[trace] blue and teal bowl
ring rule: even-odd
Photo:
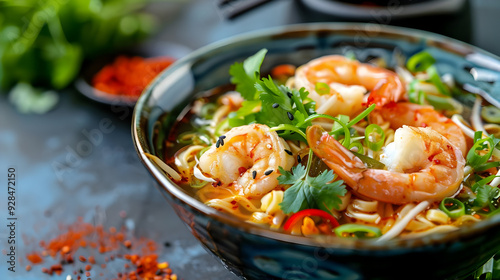
[[[191,102],[195,94],[229,83],[228,68],[236,61],[241,61],[265,47],[269,50],[263,65],[263,72],[278,64],[285,63],[299,65],[322,55],[352,52],[362,61],[375,57],[384,57],[389,66],[395,65],[398,53],[409,56],[423,50],[429,51],[436,59],[439,72],[453,74],[456,81],[498,105],[500,82],[495,84],[500,66],[500,58],[472,46],[455,40],[422,31],[366,24],[339,24],[327,23],[288,26],[255,32],[231,38],[202,48],[175,63],[164,72],[149,86],[136,105],[133,120],[133,137],[139,157],[157,182],[160,190],[195,237],[231,271],[244,279],[464,279],[500,250],[500,215],[456,231],[444,234],[435,234],[416,239],[397,239],[378,243],[371,240],[344,239],[333,237],[304,238],[273,231],[248,223],[209,207],[195,199],[170,179],[145,153],[164,158],[164,141],[177,117],[186,105]]]

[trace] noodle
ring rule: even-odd
[[[491,147],[491,158],[481,159],[479,168],[470,162],[469,155],[459,148],[460,144],[452,139],[478,138],[475,131],[483,131],[482,139],[487,138],[486,128],[495,132],[500,126],[484,123],[480,112],[483,99],[477,95],[471,114],[472,130],[461,114],[465,107],[454,98],[452,89],[457,90],[453,76],[443,74],[440,83],[434,83],[429,72],[396,66],[395,73],[381,68],[387,62],[379,58],[372,60],[380,66],[370,66],[332,56],[326,56],[335,63],[348,63],[350,67],[365,67],[362,71],[340,72],[330,76],[331,72],[342,68],[324,71],[320,68],[307,69],[309,64],[298,67],[295,75],[281,80],[285,85],[277,85],[274,93],[270,83],[256,84],[255,89],[266,97],[229,90],[198,99],[173,131],[186,131],[185,124],[189,123],[187,134],[172,134],[170,138],[180,140],[167,143],[167,165],[155,156],[145,154],[175,181],[192,192],[197,199],[209,206],[232,215],[242,220],[274,230],[305,236],[324,234],[361,238],[359,232],[344,235],[334,232],[333,219],[341,225],[356,225],[362,233],[368,227],[379,229],[378,242],[398,238],[412,238],[455,230],[487,218],[492,211],[500,208],[498,196],[490,196],[488,201],[474,204],[479,188],[497,188],[500,184],[500,171],[494,161],[500,159],[500,150]],[[417,105],[394,99],[388,106],[371,101],[370,82],[364,82],[376,76],[380,79],[372,83],[378,85],[399,79],[408,92],[401,99],[409,99]],[[345,157],[331,146],[318,148],[324,138],[312,143],[305,128],[319,126],[350,153]],[[426,154],[432,145],[448,145],[448,150],[440,151],[455,161],[447,166],[443,158],[434,158],[437,154]],[[366,87],[368,93],[356,104],[346,92],[359,91],[364,92]],[[395,181],[398,176],[407,176],[409,182],[403,188]],[[498,176],[483,186],[478,186],[480,180],[493,175]],[[412,192],[402,198],[413,197],[401,202],[396,197],[399,192]],[[372,77],[341,77],[343,75],[364,75],[370,71],[375,71]],[[451,176],[457,176],[456,188],[448,186]],[[414,138],[404,138],[405,127],[409,127]],[[448,187],[452,190],[438,196],[436,189]],[[489,151],[483,145],[476,154],[480,157]],[[367,193],[369,179],[378,189]],[[344,160],[333,165],[331,155]],[[360,170],[355,174],[349,173],[353,165]],[[453,215],[457,207],[462,207],[460,215]],[[395,108],[400,105],[407,109],[398,112]],[[443,94],[443,88],[451,92],[452,96]],[[396,82],[386,89],[398,88]],[[396,110],[396,114],[388,114],[384,111]],[[420,133],[426,137],[416,138],[415,133]],[[453,129],[446,131],[446,127],[454,125]],[[344,169],[334,169],[340,164]],[[445,144],[433,144],[438,140]],[[435,188],[426,188],[429,183]],[[366,110],[358,112],[364,105]],[[450,122],[445,116],[451,116]],[[441,107],[448,109],[431,109]]]

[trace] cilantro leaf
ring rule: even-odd
[[[316,204],[319,209],[329,212],[331,212],[331,209],[337,209],[342,202],[339,196],[342,196],[346,194],[345,186],[342,185],[344,181],[336,181],[328,184],[334,176],[332,170],[327,170],[329,171],[325,171],[316,177],[307,177],[310,181],[309,185],[314,186],[321,186],[317,188],[316,187],[310,188],[310,192],[311,192]]]
[[[248,58],[242,63],[236,63],[231,66],[230,73],[232,76],[231,82],[236,84],[236,89],[242,96],[246,100],[236,114],[232,113],[229,117],[229,125],[233,127],[248,124],[254,122],[266,125],[270,127],[275,127],[283,124],[288,125],[292,125],[304,132],[311,123],[305,121],[310,115],[315,114],[315,104],[311,99],[307,97],[309,93],[303,88],[299,90],[295,89],[292,90],[283,85],[277,85],[270,76],[262,78],[259,77],[260,68],[267,50],[263,49],[256,54]],[[287,130],[279,131],[280,136],[286,139],[305,141],[304,137]]]
[[[310,208],[309,207],[307,199],[307,196],[305,192],[305,181],[299,180],[293,185],[285,191],[285,194],[283,200],[280,204],[280,206],[284,213],[286,214],[299,212],[301,210]]]
[[[496,175],[492,175],[487,177],[476,182],[471,188],[476,194],[476,197],[473,203],[475,207],[482,208],[486,206],[493,200],[498,196],[499,192],[498,188],[487,185],[496,177],[498,177]]]
[[[236,90],[247,100],[255,100],[257,97],[257,91],[255,87],[255,83],[260,77],[260,68],[265,56],[267,52],[267,49],[262,49],[254,55],[248,58],[242,63],[236,63],[231,66],[229,72],[232,77],[231,82],[236,85]]]
[[[278,178],[279,184],[293,184],[284,192],[284,198],[280,206],[282,210],[285,214],[294,213],[306,209],[317,208],[329,212],[334,208],[338,209],[341,202],[339,196],[345,195],[346,191],[343,181],[338,181],[330,183],[334,178],[332,170],[325,170],[316,177],[308,176],[306,168],[302,165],[298,165],[293,167],[291,172],[287,171],[280,167],[279,170],[281,174]]]

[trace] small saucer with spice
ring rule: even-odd
[[[75,86],[83,95],[95,101],[102,103],[121,106],[128,106],[133,107],[142,92],[156,76],[176,61],[175,60],[188,52],[188,50],[178,47],[172,51],[167,51],[173,47],[168,47],[165,52],[156,54],[149,52],[125,52],[115,55],[100,57],[84,65],[80,78],[77,79]]]

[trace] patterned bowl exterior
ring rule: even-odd
[[[416,239],[397,239],[384,242],[374,242],[370,240],[356,240],[328,237],[308,238],[288,235],[243,222],[234,217],[211,208],[196,200],[169,179],[144,153],[149,153],[164,158],[164,141],[172,124],[185,106],[199,93],[229,82],[228,67],[236,61],[241,61],[264,47],[269,51],[263,66],[263,72],[278,64],[287,63],[299,65],[322,55],[354,53],[359,60],[365,61],[373,57],[384,57],[389,66],[396,65],[396,52],[408,57],[424,49],[428,51],[436,58],[438,70],[442,73],[452,73],[459,84],[467,85],[467,89],[482,95],[493,103],[498,104],[500,83],[476,80],[471,73],[471,68],[498,76],[500,61],[497,57],[471,46],[442,36],[415,30],[367,24],[344,24],[326,23],[296,25],[271,29],[242,35],[204,47],[177,62],[160,75],[147,89],[136,105],[133,120],[133,138],[139,156],[158,184],[158,188],[167,199],[195,237],[233,273],[246,279],[463,279],[500,250],[500,215],[454,232],[443,234],[435,234]]]

